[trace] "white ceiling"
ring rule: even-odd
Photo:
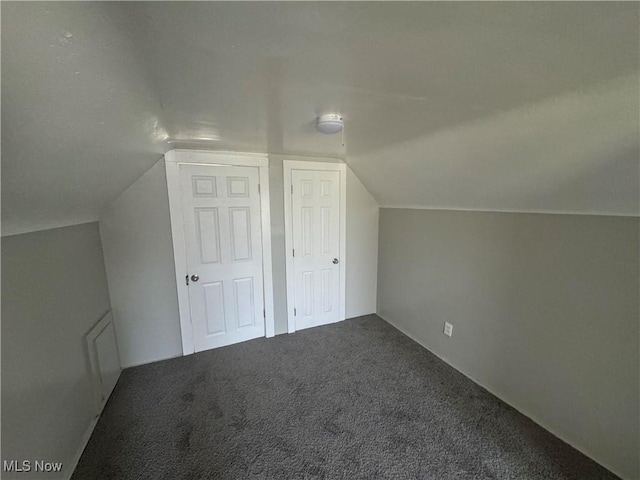
[[[366,2],[288,3],[74,2],[2,3],[2,223],[3,235],[96,219],[101,209],[146,170],[170,147],[187,147],[344,157],[381,206],[618,214],[640,215],[639,93],[639,3],[426,3]],[[333,110],[345,115],[345,148],[338,136],[323,136],[312,128],[315,115]]]

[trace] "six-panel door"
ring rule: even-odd
[[[201,351],[264,336],[263,284],[259,180],[259,171],[257,167],[235,167],[180,164],[181,193],[186,249],[189,296],[195,351]]]
[[[340,321],[340,268],[339,264],[340,240],[340,172],[334,171],[292,170],[292,220],[294,257],[295,321],[296,330]]]

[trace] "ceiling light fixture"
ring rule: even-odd
[[[317,130],[325,134],[334,134],[339,132],[343,130],[343,119],[341,115],[337,114],[324,114],[317,117],[316,125]]]

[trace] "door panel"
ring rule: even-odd
[[[214,334],[226,333],[223,291],[223,282],[219,281],[217,282],[207,283],[203,283],[201,287],[204,293],[207,324],[207,333],[211,335]]]
[[[249,207],[230,207],[229,209],[232,255],[233,261],[250,261],[252,257],[251,244],[251,238],[250,219],[251,215]]]
[[[234,295],[237,326],[241,328],[255,325],[255,305],[253,289],[253,278],[244,278],[242,279],[234,279]]]
[[[332,309],[331,286],[332,284],[331,273],[331,269],[323,269],[321,273],[322,273],[322,287],[321,291],[322,301],[322,311],[325,313],[330,312]]]
[[[341,278],[339,265],[333,259],[339,260],[340,246],[340,172],[334,171],[292,170],[292,232],[294,255],[295,327],[301,329],[340,321],[339,295]]]
[[[200,351],[263,336],[265,332],[264,319],[261,222],[260,217],[259,172],[257,167],[230,167],[180,164],[180,177],[188,276],[190,277],[188,286],[195,351]],[[199,279],[193,281],[191,275],[198,275]]]
[[[201,263],[220,263],[220,239],[218,213],[218,208],[196,208],[194,211],[196,215],[196,240],[200,254],[200,259]]]

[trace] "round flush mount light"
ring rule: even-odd
[[[317,117],[316,126],[317,130],[325,134],[334,134],[339,132],[343,130],[343,119],[341,115],[337,114],[324,114]]]

